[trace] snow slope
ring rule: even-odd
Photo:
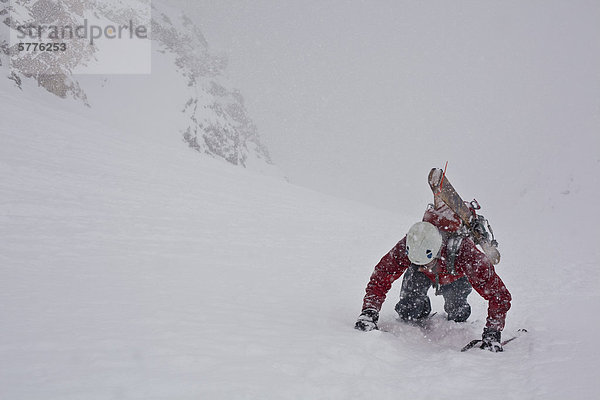
[[[497,269],[515,298],[508,316],[505,339],[518,328],[527,327],[530,333],[506,346],[506,353],[459,352],[459,348],[482,333],[486,304],[472,294],[473,315],[466,325],[444,322],[441,299],[434,297],[434,329],[427,331],[395,321],[393,306],[399,290],[397,281],[382,312],[380,332],[361,333],[352,329],[372,267],[419,216],[390,214],[327,196],[235,168],[220,160],[202,159],[166,134],[144,138],[108,127],[73,112],[67,103],[57,103],[46,94],[14,96],[2,87],[0,103],[0,398],[9,400],[100,399],[430,399],[533,399],[595,398],[600,388],[595,370],[599,354],[595,341],[600,323],[598,311],[596,227],[584,224],[580,237],[565,239],[590,244],[590,252],[583,257],[552,250],[533,256],[520,231],[502,236],[503,261]],[[534,241],[537,247],[568,247],[542,226],[536,226]]]

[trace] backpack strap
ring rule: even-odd
[[[456,233],[451,235],[448,239],[446,249],[447,254],[446,255],[446,265],[448,272],[452,275],[457,275],[455,268],[455,262],[458,255],[459,251],[464,235]]]

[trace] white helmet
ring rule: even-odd
[[[406,241],[406,249],[409,260],[416,265],[424,265],[429,263],[437,256],[442,244],[442,236],[436,227],[432,224],[428,222],[417,222],[408,230]]]

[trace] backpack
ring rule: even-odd
[[[431,223],[439,229],[446,242],[446,264],[448,272],[453,275],[456,275],[454,265],[463,239],[467,237],[472,239],[476,245],[480,245],[485,253],[493,264],[495,264],[486,249],[489,246],[497,247],[498,243],[495,238],[488,220],[483,216],[476,213],[481,207],[475,198],[472,202],[464,202],[471,211],[473,215],[470,230],[464,223],[457,214],[453,211],[444,203],[438,203],[437,208],[433,204],[429,204],[424,214],[423,221]]]

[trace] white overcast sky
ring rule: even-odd
[[[487,176],[505,176],[498,182],[507,183],[523,169],[533,166],[552,168],[576,160],[581,152],[599,166],[598,134],[600,115],[600,1],[289,1],[243,0],[195,1],[170,0],[183,5],[200,26],[212,48],[229,56],[228,74],[233,85],[242,91],[248,109],[276,162],[294,183],[383,207],[394,208],[408,196],[417,196],[412,211],[423,211],[423,196],[428,194],[425,180],[428,170],[449,160],[454,181],[465,182]]]

